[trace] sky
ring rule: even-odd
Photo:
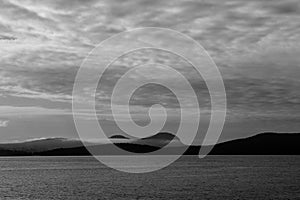
[[[61,137],[78,138],[72,116],[72,92],[75,76],[83,60],[93,48],[102,41],[118,33],[141,27],[161,27],[173,29],[190,36],[205,48],[217,65],[223,77],[227,96],[227,115],[224,129],[220,140],[226,140],[243,137],[266,131],[283,132],[299,132],[300,128],[300,78],[300,4],[298,0],[277,1],[241,0],[211,1],[181,0],[149,1],[145,0],[119,1],[66,0],[62,1],[52,0],[41,1],[27,0],[0,1],[0,142],[22,140],[45,137]],[[183,60],[169,53],[151,50],[144,50],[119,58],[106,73],[96,93],[98,117],[110,136],[120,132],[113,122],[109,109],[111,90],[119,77],[133,65],[155,61],[162,64],[167,64],[184,74],[196,91],[201,109],[200,131],[205,132],[210,114],[210,100],[205,83],[201,77],[194,73],[193,68]],[[166,130],[172,131],[176,125],[179,106],[175,96],[169,90],[160,86],[149,85],[137,90],[131,101],[131,110],[133,118],[139,124],[147,123],[147,109],[154,103],[160,103],[168,108],[170,116]],[[157,78],[167,80],[184,93],[173,77],[157,66],[150,66],[146,73],[136,70],[132,80]],[[81,115],[85,120],[89,120],[90,114],[82,111]],[[193,104],[190,109],[193,113]]]

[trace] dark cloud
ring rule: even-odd
[[[0,40],[17,40],[17,38],[12,36],[2,35],[0,35]]]
[[[295,0],[293,1],[278,1],[277,3],[273,4],[272,3],[266,4],[266,6],[270,6],[272,12],[276,14],[286,15],[295,14],[300,14],[300,5],[299,1]]]

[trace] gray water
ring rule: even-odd
[[[39,199],[43,200],[52,199],[186,199],[280,199],[300,199],[300,156],[210,156],[201,160],[193,156],[184,156],[170,166],[164,169],[155,172],[143,174],[130,174],[118,171],[108,168],[91,157],[26,157],[0,158],[0,199]]]

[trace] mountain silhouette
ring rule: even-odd
[[[122,135],[114,135],[109,138],[111,139],[129,139],[129,138]]]
[[[300,155],[300,148],[299,144],[300,138],[300,133],[263,133],[249,137],[220,143],[215,145],[210,152],[210,155]],[[121,151],[116,151],[116,148],[111,148],[114,145],[126,151],[137,153],[142,153],[155,152],[163,147],[167,144],[169,144],[164,150],[166,149],[165,154],[172,155],[181,150],[187,149],[184,155],[198,155],[200,148],[209,148],[209,146],[186,146],[180,142],[179,138],[170,133],[159,133],[149,137],[138,139],[129,139],[126,137],[119,135],[110,137],[113,139],[120,139],[125,140],[125,142],[110,144],[92,144],[88,147],[95,153],[101,155],[119,155]],[[89,151],[83,145],[79,140],[71,140],[63,138],[52,138],[33,141],[29,141],[22,143],[0,144],[0,156],[28,156],[32,155],[49,156],[62,156],[91,155]]]
[[[122,140],[122,142],[115,141],[114,144],[118,147],[126,151],[134,153],[147,153],[156,151],[173,142],[176,141],[181,145],[179,146],[183,146],[183,145],[178,138],[174,135],[170,133],[165,132],[161,132],[151,136],[143,138],[138,138],[130,139],[127,141]],[[116,136],[112,136],[111,138],[116,138]],[[118,139],[121,136],[117,136]]]
[[[30,141],[12,143],[0,144],[0,149],[7,150],[7,151],[22,152],[33,153],[37,152],[46,151],[59,148],[70,148],[83,146],[83,144],[80,140],[76,140],[63,138],[41,138],[43,139],[28,140]]]
[[[162,132],[155,134],[155,135],[140,139],[143,140],[161,140],[170,141],[174,139],[178,140],[180,139],[173,134],[166,132]]]
[[[300,138],[300,133],[273,133],[267,132],[269,133],[264,133],[255,135],[244,139],[239,139],[218,144],[212,149],[211,154],[220,155],[300,155],[300,148],[299,144]]]

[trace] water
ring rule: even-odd
[[[106,167],[91,157],[26,157],[0,158],[0,199],[40,199],[44,200],[51,199],[168,199],[261,199],[300,199],[300,156],[210,156],[200,160],[193,156],[186,156],[164,169],[155,172],[143,174],[133,174],[123,173]],[[133,167],[129,165],[123,167]],[[130,157],[127,162],[130,163]]]

